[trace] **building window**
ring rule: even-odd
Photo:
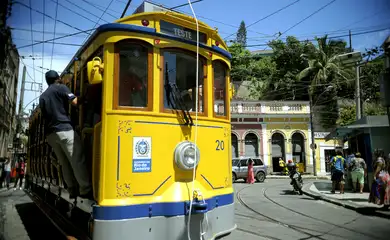
[[[152,86],[151,87],[152,77],[152,47],[145,45],[147,44],[126,40],[116,43],[116,74],[118,81],[116,88],[117,94],[116,93],[114,104],[120,107],[144,108],[151,107],[151,99],[150,101]]]
[[[214,112],[216,116],[226,116],[226,105],[227,107],[226,100],[226,96],[227,74],[227,65],[220,61],[214,61],[213,64],[213,85],[214,107]]]

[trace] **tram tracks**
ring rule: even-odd
[[[241,194],[242,191],[250,187],[250,186],[243,188],[236,193],[236,197],[237,199],[241,204],[242,205],[249,210],[267,219],[268,219],[268,221],[293,230],[302,234],[306,235],[311,238],[311,237],[316,238],[323,240],[325,240],[326,239],[319,237],[323,234],[315,235],[311,234],[305,231],[300,227],[299,228],[297,227],[278,220],[277,219],[264,214],[258,211],[251,207],[242,199]],[[314,230],[309,230],[312,231]]]
[[[262,219],[256,216],[241,214],[236,214],[236,215],[264,222],[265,221],[271,222],[282,226],[303,234],[308,235],[309,238],[315,238],[325,240],[320,236],[327,235],[331,235],[340,237],[331,233],[334,228],[341,228],[349,231],[363,235],[365,237],[376,238],[378,237],[365,233],[353,229],[338,225],[328,221],[314,217],[285,206],[277,202],[268,196],[267,193],[268,188],[263,189],[262,193],[265,199],[281,208],[285,209],[307,218],[324,223],[325,224],[334,227],[330,230],[325,232],[320,232],[317,230],[307,228],[300,226],[288,224],[273,217],[264,214],[249,206],[242,198],[242,192],[246,189],[252,186],[248,186],[243,188],[236,192],[236,197],[239,202],[243,206],[251,212],[262,217],[266,219]],[[343,224],[349,224],[357,220],[359,218],[354,218],[354,219]],[[312,234],[308,232],[318,232],[318,234]],[[277,185],[274,187],[283,186],[281,185]]]
[[[368,236],[369,237],[376,238],[378,237],[365,233],[363,233],[355,229],[348,228],[340,225],[341,224],[335,224],[331,222],[323,220],[324,219],[317,218],[306,214],[295,210],[279,203],[274,200],[267,195],[266,193],[268,189],[265,189],[263,193],[263,196],[269,201],[278,206],[295,213],[308,218],[325,223],[326,224],[332,226],[336,228],[340,228],[344,229],[348,231],[351,231],[355,233],[358,233],[366,237]],[[350,221],[343,223],[343,225],[346,225],[352,223],[358,219],[360,217],[356,217],[358,218],[355,218]],[[328,233],[323,233],[326,234]]]

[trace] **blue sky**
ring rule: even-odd
[[[280,37],[282,39],[292,34],[300,39],[312,39],[316,36],[321,36],[327,33],[331,36],[342,36],[348,34],[348,30],[352,31],[352,45],[354,49],[362,51],[375,46],[379,46],[390,33],[390,0],[254,0],[204,0],[193,5],[195,12],[201,20],[213,27],[217,27],[222,37],[226,37],[235,32],[243,19],[249,25],[290,4],[291,6],[259,22],[248,28],[248,45],[261,45],[249,48],[252,50],[264,49],[267,42],[273,39],[278,32],[284,32],[325,5],[330,4]],[[30,6],[30,0],[18,0],[21,4],[14,4],[12,8],[13,12],[7,24],[14,28],[12,34],[20,55],[25,57],[20,68],[20,81],[23,63],[27,65],[28,74],[27,81],[43,82],[43,90],[47,88],[42,71],[46,72],[49,68],[59,71],[63,70],[79,47],[55,44],[53,50],[53,44],[45,43],[43,52],[43,43],[32,47],[19,48],[35,41],[40,41],[54,38],[54,20],[56,12],[56,0],[31,0],[32,8],[45,13],[54,19],[47,17],[43,18],[42,14],[32,11],[32,25],[30,19],[30,10],[25,6]],[[56,22],[56,37],[76,32],[78,28],[84,30],[93,28],[107,7],[111,3],[110,7],[97,24],[102,24],[113,21],[121,15],[127,0],[58,0],[59,4],[56,18],[71,26]],[[62,39],[57,42],[77,45],[83,43],[86,37],[85,33],[76,36]],[[156,0],[155,2],[171,7],[187,3],[187,0]],[[26,92],[24,104],[30,110],[33,104],[27,105],[40,95],[34,92]],[[127,13],[128,16],[141,4],[142,0],[133,0]],[[189,14],[191,9],[187,6],[177,9]],[[26,84],[27,89],[38,89],[37,85]],[[34,53],[35,61],[30,57]],[[234,39],[235,34],[227,39]],[[70,11],[70,10],[77,12],[80,16]],[[371,33],[364,33],[368,31],[376,31]],[[32,36],[30,29],[34,31]],[[45,34],[40,33],[44,30]],[[347,40],[347,37],[341,37]]]

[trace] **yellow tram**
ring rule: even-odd
[[[78,198],[75,202],[70,200],[62,179],[61,168],[44,137],[44,123],[39,108],[35,109],[30,117],[27,191],[35,202],[68,234],[80,239],[108,240],[123,239],[187,239],[187,230],[193,239],[211,239],[228,234],[235,229],[234,216],[234,193],[232,184],[230,101],[233,91],[229,77],[231,55],[227,50],[227,46],[216,30],[199,21],[199,84],[196,86],[196,46],[197,32],[194,18],[172,11],[163,11],[139,12],[110,24],[101,25],[78,51],[61,76],[62,81],[78,96],[87,100],[79,107],[70,109],[71,118],[75,128],[81,135],[86,158],[90,164],[95,202]],[[189,216],[191,220],[189,230],[187,226]],[[197,169],[193,176],[193,166]],[[198,116],[194,115],[197,106]],[[189,212],[191,203],[191,217]]]

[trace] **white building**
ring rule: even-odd
[[[13,44],[10,36],[5,46],[0,46],[6,48],[6,52],[3,67],[0,71],[0,157],[8,157],[8,147],[12,146],[14,134],[16,129],[16,116],[17,94],[18,79],[19,67],[19,55],[17,50]]]

